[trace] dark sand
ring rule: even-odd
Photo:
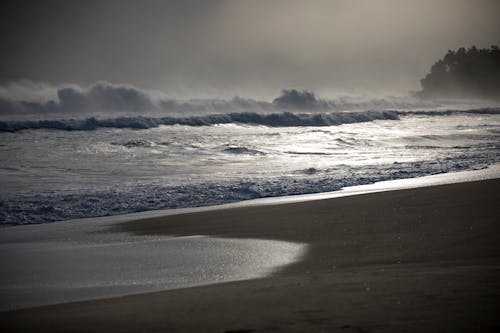
[[[141,234],[208,235],[231,237],[276,239],[309,243],[309,251],[303,260],[287,267],[273,276],[267,278],[108,299],[75,303],[0,313],[0,332],[175,332],[179,331],[200,332],[437,332],[500,332],[500,179],[486,181],[370,194],[325,200],[271,206],[249,207],[179,215],[125,223],[119,229]]]

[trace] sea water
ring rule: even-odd
[[[420,105],[400,103],[393,105],[377,105],[356,105],[351,108],[291,111],[275,109],[239,112],[215,108],[201,112],[185,112],[181,114],[111,115],[70,117],[63,114],[26,119],[6,117],[0,119],[0,223],[13,226],[0,229],[0,311],[42,305],[139,293],[261,277],[297,260],[305,253],[308,245],[268,240],[244,240],[195,237],[134,236],[129,234],[105,232],[111,224],[135,218],[177,213],[190,210],[155,210],[227,204],[231,206],[291,202],[413,186],[408,183],[391,182],[364,187],[355,187],[343,192],[328,193],[345,187],[440,174],[445,176],[425,178],[429,185],[477,178],[499,177],[499,167],[487,168],[500,162],[500,108],[486,105]],[[458,171],[477,170],[458,176]],[[322,193],[312,196],[303,196],[310,193]]]
[[[62,114],[51,120],[14,120],[0,121],[0,223],[7,224],[39,223],[98,216],[114,215],[151,210],[203,206],[260,198],[333,191],[350,186],[443,173],[485,168],[500,161],[500,108],[472,106],[436,106],[420,109],[414,105],[407,107],[398,105],[397,109],[328,110],[314,111],[221,112],[217,110],[173,115],[67,119]]]
[[[201,236],[179,237],[153,236],[136,236],[125,233],[109,233],[110,222],[105,219],[88,220],[8,227],[0,231],[0,263],[2,268],[0,276],[0,311],[86,300],[189,287],[263,277],[299,259],[305,253],[307,246],[303,244],[271,240],[249,239],[227,239]]]

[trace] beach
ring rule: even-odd
[[[81,332],[137,333],[184,332],[232,333],[283,332],[454,332],[500,332],[500,20],[500,1],[280,1],[96,1],[2,1],[0,38],[3,42],[0,71],[0,333]]]
[[[500,179],[365,194],[339,198],[273,205],[242,207],[174,215],[126,222],[112,226],[107,232],[126,232],[138,235],[173,235],[177,236],[204,235],[229,238],[280,240],[308,244],[308,250],[301,259],[264,278],[105,299],[48,306],[0,313],[0,331],[7,332],[290,332],[493,332],[500,330],[498,319],[500,312],[500,207],[498,200],[500,193]]]

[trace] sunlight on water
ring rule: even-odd
[[[235,124],[221,124],[209,126],[163,126],[141,130],[123,129],[101,129],[89,131],[31,130],[0,134],[3,140],[10,144],[0,146],[0,199],[3,203],[0,219],[7,223],[30,223],[158,209],[218,204],[256,198],[338,190],[343,187],[401,178],[407,178],[439,173],[481,168],[499,162],[500,114],[493,113],[462,113],[428,116],[424,113],[401,115],[399,120],[382,120],[318,127],[300,126],[276,127]]]
[[[77,223],[57,223],[4,229],[0,235],[0,263],[2,270],[0,277],[0,311],[36,306],[172,289],[262,277],[271,274],[283,266],[298,260],[306,250],[306,245],[279,241],[244,239],[223,239],[207,237],[170,237],[132,236],[125,234],[104,234],[99,232],[104,224],[97,221],[81,221]]]

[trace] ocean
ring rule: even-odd
[[[35,119],[2,117],[0,121],[0,223],[13,225],[51,222],[71,219],[122,214],[161,209],[205,206],[259,198],[333,191],[350,186],[450,172],[481,169],[500,162],[500,108],[494,105],[448,104],[397,101],[399,103],[357,104],[330,106],[317,110],[252,109],[250,104],[245,110],[213,107],[209,110],[184,111],[170,114],[136,113],[132,115],[101,114],[76,117],[60,113]]]

